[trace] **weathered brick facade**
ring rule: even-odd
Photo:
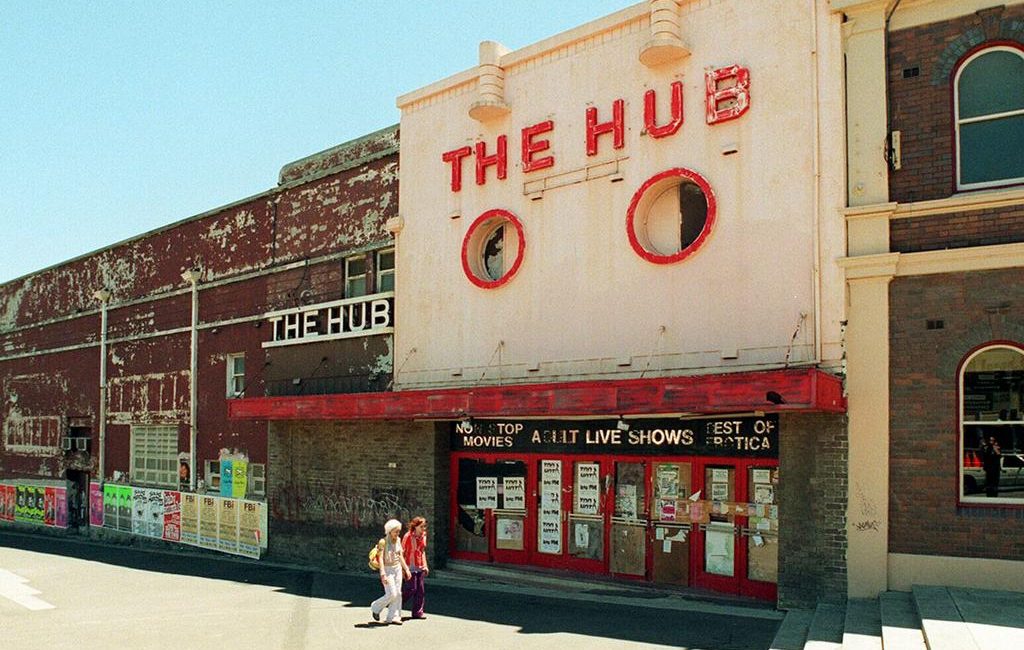
[[[891,283],[891,347],[890,546],[891,552],[1024,560],[1024,509],[958,504],[958,372],[960,363],[971,350],[984,343],[997,340],[1024,342],[1024,268],[985,272],[959,273],[896,279]],[[943,320],[942,329],[928,329],[928,321]]]
[[[403,421],[371,421],[363,422],[272,422],[269,435],[271,473],[268,477],[268,498],[273,525],[269,551],[271,557],[332,568],[365,569],[368,549],[381,536],[384,522],[393,517],[405,523],[415,516],[425,516],[430,524],[429,562],[438,567],[447,554],[448,486],[448,433],[445,425]]]
[[[809,607],[820,601],[842,602],[846,593],[846,549],[845,520],[847,485],[847,434],[845,417],[834,415],[785,415],[780,418],[780,517],[779,557],[786,559],[780,562],[778,601],[780,607]]]

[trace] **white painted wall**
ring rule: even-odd
[[[683,3],[680,33],[693,54],[681,61],[649,69],[638,62],[639,49],[650,37],[647,2],[502,57],[509,115],[482,125],[467,113],[476,96],[475,68],[401,97],[400,210],[404,224],[397,238],[396,387],[405,388],[463,384],[668,375],[781,366],[789,350],[791,363],[815,361],[815,283],[820,281],[823,361],[838,363],[844,284],[832,260],[844,254],[841,66],[838,23],[824,0],[720,1]],[[670,167],[687,167],[706,177],[719,204],[715,230],[700,252],[674,265],[655,265],[638,257],[628,243],[625,225],[629,199],[647,178]],[[527,253],[518,274],[502,288],[484,291],[464,276],[460,256],[463,238],[474,218],[492,207],[510,210],[524,223]],[[710,126],[704,120],[704,71],[736,64],[751,69],[751,109],[737,120]],[[508,179],[499,182],[492,167],[485,186],[476,186],[472,157],[464,162],[462,192],[452,194],[442,153],[483,139],[492,153],[501,133],[510,141]],[[683,81],[685,123],[676,135],[658,140],[643,134],[643,95],[649,87],[659,92],[659,116],[667,117],[670,82]],[[585,109],[596,105],[602,122],[611,119],[612,101],[625,99],[626,147],[614,151],[610,135],[600,137],[600,155],[586,157]],[[524,175],[520,168],[520,129],[550,118],[556,123],[548,138],[556,166]],[[605,177],[547,190],[539,201],[524,194],[524,185],[619,158],[622,182]],[[791,351],[789,346],[802,312],[807,314]],[[816,168],[816,143],[828,148]],[[738,360],[722,359],[727,350],[739,350]],[[734,143],[737,154],[723,157],[721,150]],[[815,106],[824,128],[817,132]]]

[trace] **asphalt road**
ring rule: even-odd
[[[504,648],[698,648],[716,650],[767,649],[779,622],[763,611],[695,605],[693,609],[660,609],[636,599],[574,593],[564,597],[555,590],[489,585],[441,577],[427,582],[427,620],[408,620],[401,627],[373,624],[367,606],[382,590],[375,574],[327,573],[217,556],[170,553],[0,532],[0,649],[13,650],[76,648],[187,649],[279,648],[283,649],[376,648],[392,644],[415,644],[422,648],[492,650]]]

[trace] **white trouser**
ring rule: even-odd
[[[387,607],[387,612],[383,620],[388,623],[400,619],[402,600],[402,570],[400,565],[395,567],[384,567],[384,572],[387,582],[384,586],[385,594],[371,603],[371,611],[375,614],[379,614]]]

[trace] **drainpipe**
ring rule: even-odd
[[[196,455],[197,433],[197,385],[198,351],[198,283],[202,272],[197,268],[192,268],[182,273],[182,279],[191,284],[191,328],[189,391],[190,413],[189,418],[189,487],[191,491],[195,492],[197,468]]]
[[[99,449],[98,468],[99,480],[102,485],[105,481],[105,452],[107,396],[107,341],[108,319],[108,304],[112,293],[104,288],[95,291],[93,297],[101,303],[100,359],[99,425],[99,436],[98,445]]]

